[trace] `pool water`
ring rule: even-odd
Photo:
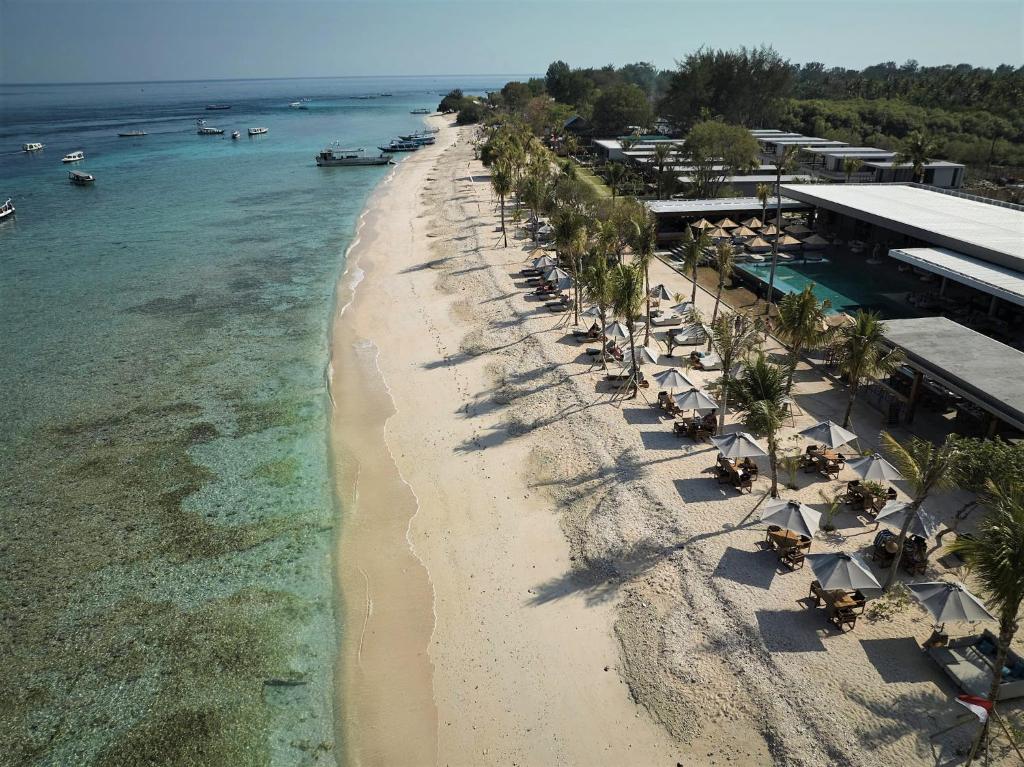
[[[900,318],[914,315],[913,308],[905,301],[908,291],[920,290],[922,286],[910,276],[899,273],[893,263],[868,264],[864,259],[847,256],[827,258],[809,262],[803,261],[781,262],[776,265],[775,287],[784,293],[799,293],[809,283],[814,283],[814,292],[819,300],[828,300],[831,305],[829,313],[853,313],[862,308],[878,311],[886,318]],[[754,277],[767,285],[771,271],[771,263],[738,264],[736,270]]]

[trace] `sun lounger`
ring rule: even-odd
[[[650,322],[653,327],[661,327],[678,326],[682,324],[682,317],[676,314],[660,314],[656,316],[652,316]]]

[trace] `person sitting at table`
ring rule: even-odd
[[[756,463],[749,457],[745,457],[740,465],[743,470],[751,474],[758,474],[759,469]]]
[[[716,417],[717,410],[713,409],[703,417],[702,422],[703,429],[713,429],[717,423],[717,415]]]

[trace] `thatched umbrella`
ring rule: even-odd
[[[754,237],[757,233],[751,229],[745,226],[740,226],[734,229],[733,229],[731,233],[733,237]]]
[[[703,218],[702,218],[690,225],[695,229],[702,230],[712,228],[715,226],[710,222]]]
[[[727,217],[717,222],[716,226],[720,228],[728,229],[732,229],[740,226]]]
[[[762,221],[756,217],[751,217],[741,222],[743,226],[748,227],[752,229],[758,229],[764,225]]]
[[[726,239],[731,237],[730,233],[726,229],[719,227],[707,231],[705,234],[712,239]]]
[[[798,247],[801,245],[801,241],[790,235],[783,233],[778,239],[778,247],[781,249],[793,249]]]
[[[756,253],[759,252],[766,252],[771,250],[772,245],[762,237],[755,237],[755,238],[746,243],[745,247],[748,251]]]

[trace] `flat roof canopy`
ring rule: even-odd
[[[781,145],[818,146],[830,146],[839,147],[846,146],[846,142],[810,137],[804,137],[785,137],[781,138],[769,137],[765,137],[765,141],[772,144]]]
[[[908,364],[931,377],[939,380],[951,389],[1001,420],[1019,429],[1024,429],[1024,361],[1024,353],[943,317],[922,318],[886,321],[886,340],[905,351]]]
[[[906,184],[844,184],[782,185],[782,193],[788,197],[843,214],[921,240],[934,246],[947,249],[1020,272],[1024,272],[1024,209],[982,201],[978,198],[945,193],[918,185]]]
[[[843,157],[844,156],[885,156],[890,157],[895,156],[895,152],[882,149],[867,147],[830,147],[826,146],[824,147],[810,147],[806,151],[811,154]]]
[[[1024,306],[1024,274],[972,258],[963,254],[940,248],[909,248],[905,249],[890,249],[889,256],[921,269],[931,272],[1018,305]]]
[[[762,207],[761,201],[756,197],[736,197],[730,198],[675,200],[650,200],[643,203],[654,216],[703,216],[724,213],[753,212],[760,214]],[[782,198],[782,210],[806,210],[809,206],[804,203]],[[774,200],[769,206],[770,211],[776,209]]]
[[[776,181],[776,175],[773,173],[769,174],[746,174],[727,176],[725,178],[725,183],[733,183],[737,182],[746,183],[764,183],[773,185]],[[782,182],[796,182],[807,179],[809,174],[784,174],[780,177]],[[693,176],[685,175],[677,177],[677,180],[684,183],[689,183],[693,180]],[[774,209],[775,205],[774,201],[769,203],[769,209]]]

